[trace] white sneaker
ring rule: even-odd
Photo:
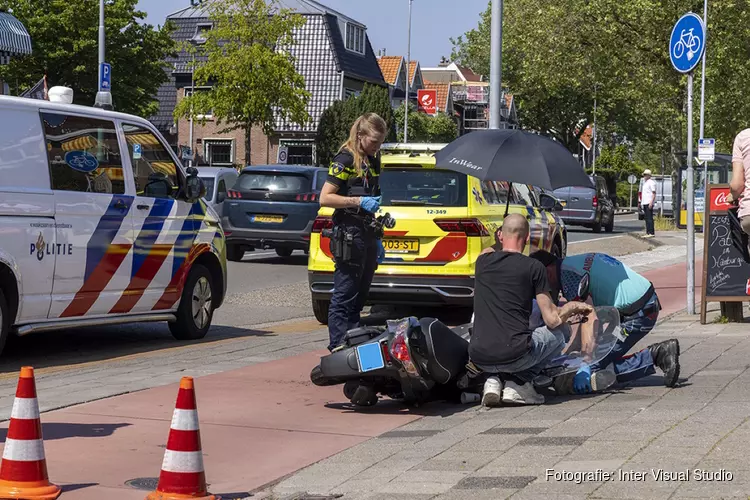
[[[481,404],[488,407],[499,405],[501,398],[501,394],[503,391],[503,384],[497,376],[489,376],[484,385],[483,394]]]
[[[532,384],[528,382],[522,385],[519,385],[512,381],[507,381],[502,393],[502,402],[515,404],[538,405],[543,404],[545,400],[544,396],[536,392]]]
[[[616,382],[616,374],[613,370],[609,369],[604,369],[596,372],[592,374],[591,379],[591,384],[593,392],[600,392],[605,390],[611,386]]]

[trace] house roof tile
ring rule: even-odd
[[[440,82],[434,82],[424,81],[424,88],[430,90],[437,90],[437,108],[439,111],[446,112],[447,110],[448,99],[450,92],[450,83]]]

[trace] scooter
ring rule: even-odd
[[[451,328],[434,318],[408,318],[387,321],[386,326],[372,326],[353,329],[345,335],[344,348],[321,358],[320,364],[313,368],[310,376],[313,383],[319,386],[344,385],[344,396],[357,406],[371,406],[377,403],[379,394],[413,405],[436,400],[460,400],[462,392],[480,392],[485,377],[471,373],[467,366],[469,362],[468,349],[473,323]],[[591,355],[591,362],[596,362],[609,354],[618,340],[622,340],[619,311],[613,307],[597,307],[594,328],[596,345]],[[578,370],[584,358],[583,352],[572,352],[552,360],[541,372],[550,379]],[[578,299],[585,300],[588,296],[589,277],[587,273],[579,284]],[[575,324],[585,322],[586,318],[570,323]]]

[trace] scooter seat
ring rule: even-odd
[[[426,367],[431,379],[440,384],[446,384],[464,372],[469,357],[468,353],[469,343],[458,334],[435,318],[421,318],[420,324],[426,351]]]

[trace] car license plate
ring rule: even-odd
[[[275,215],[256,215],[252,217],[252,222],[267,223],[279,223],[283,222],[283,217]]]
[[[360,372],[366,372],[384,368],[385,365],[380,343],[370,343],[368,344],[363,344],[356,347],[356,349]]]
[[[399,239],[387,239],[383,241],[385,252],[396,253],[419,253],[419,240]]]

